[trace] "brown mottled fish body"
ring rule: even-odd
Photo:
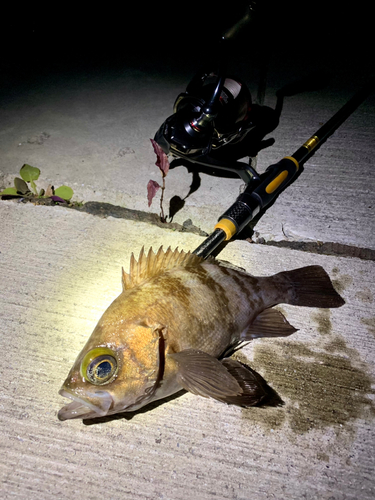
[[[280,273],[270,277],[255,277],[211,258],[204,260],[196,255],[169,249],[165,252],[161,249],[155,254],[151,249],[147,255],[142,251],[137,263],[132,255],[129,275],[123,272],[123,292],[107,309],[73,366],[60,392],[74,401],[59,411],[59,419],[90,418],[127,411],[133,411],[155,400],[166,397],[184,388],[192,393],[243,406],[251,406],[261,401],[266,395],[265,387],[259,376],[248,367],[225,356],[243,342],[259,337],[286,336],[296,331],[278,311],[270,308],[279,303],[319,307],[340,307],[344,302],[334,289],[325,271],[318,265]]]

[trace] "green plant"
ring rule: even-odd
[[[158,144],[152,139],[150,139],[157,157],[156,166],[158,166],[161,172],[162,176],[162,185],[155,181],[151,179],[148,183],[147,188],[148,206],[150,207],[153,199],[157,192],[161,187],[160,208],[160,218],[162,222],[166,222],[166,218],[164,214],[163,206],[163,202],[165,187],[165,178],[168,173],[169,169],[169,162],[167,156]]]
[[[37,168],[27,164],[24,164],[20,170],[20,174],[21,178],[17,177],[14,180],[14,187],[5,188],[0,194],[1,197],[21,197],[33,199],[36,198],[49,198],[53,201],[58,202],[69,202],[74,194],[72,189],[65,185],[60,187],[55,190],[53,186],[49,185],[46,190],[42,189],[38,190],[35,181],[40,177],[40,170]]]

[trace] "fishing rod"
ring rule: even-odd
[[[249,1],[241,19],[222,34],[214,52],[220,55],[220,59],[214,72],[210,68],[195,75],[184,92],[179,95],[175,102],[172,115],[165,120],[156,133],[154,139],[166,154],[182,159],[194,169],[196,165],[213,170],[225,170],[240,176],[247,186],[245,190],[231,207],[221,216],[212,233],[193,253],[206,258],[224,241],[228,241],[238,234],[292,182],[301,167],[332,133],[346,120],[374,89],[374,78],[361,89],[330,119],[298,149],[290,156],[285,157],[277,163],[268,167],[264,173],[260,174],[253,168],[251,152],[257,154],[261,139],[276,127],[281,109],[277,103],[275,110],[259,104],[252,104],[251,95],[244,82],[235,77],[226,74],[229,56],[240,34],[253,26],[258,14],[256,1]],[[265,81],[260,80],[258,95],[264,89]],[[249,156],[249,164],[236,159]],[[279,97],[283,97],[283,90]]]
[[[242,231],[257,214],[266,207],[290,184],[302,165],[309,159],[322,144],[358,107],[374,90],[375,84],[375,78],[373,78],[354,95],[351,99],[299,148],[290,156],[285,157],[277,163],[268,167],[264,173],[259,176],[254,176],[243,193],[239,196],[234,204],[221,216],[212,233],[193,253],[204,258],[208,257],[222,242],[231,240],[236,235]]]

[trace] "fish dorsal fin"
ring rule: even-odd
[[[132,252],[130,263],[130,269],[128,274],[122,268],[122,276],[123,290],[129,289],[141,284],[145,281],[157,276],[170,269],[177,267],[187,267],[197,265],[203,261],[203,258],[191,253],[176,249],[173,252],[170,247],[164,252],[162,245],[156,253],[151,248],[146,255],[143,246],[137,262]]]

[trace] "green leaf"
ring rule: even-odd
[[[25,181],[23,179],[16,177],[14,180],[14,184],[17,192],[23,194],[30,192],[29,188]]]
[[[1,193],[0,191],[0,195],[10,195],[19,196],[19,194],[17,192],[16,188],[11,187],[7,187],[9,188],[5,188]]]
[[[64,185],[56,189],[54,194],[67,201],[68,201],[72,198],[73,194],[74,194],[72,189],[69,187]]]
[[[36,180],[38,179],[40,174],[40,170],[38,168],[31,166],[27,164],[24,164],[20,170],[20,174],[23,180],[27,182],[31,182]]]

